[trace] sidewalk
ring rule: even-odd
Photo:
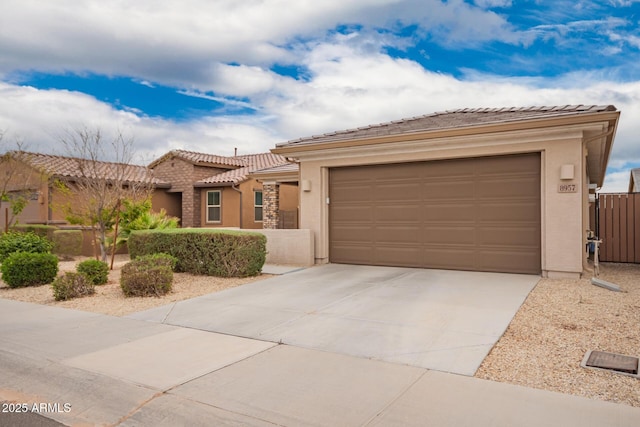
[[[425,426],[637,426],[640,419],[640,408],[631,407],[401,365],[191,329],[0,299],[0,400],[36,406],[42,415],[67,425],[177,426],[182,425],[386,426],[391,425]],[[20,414],[0,414],[0,425],[13,424]]]

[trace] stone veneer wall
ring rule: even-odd
[[[265,183],[263,185],[263,229],[277,229],[279,222],[279,185],[270,183],[269,184]]]

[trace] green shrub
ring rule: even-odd
[[[134,258],[138,256],[162,252],[170,254],[178,259],[176,271],[205,275],[225,277],[240,277],[253,276],[259,274],[266,259],[266,236],[256,233],[226,230],[202,229],[171,229],[169,230],[149,230],[132,232],[128,244],[130,257]]]
[[[76,269],[78,273],[83,274],[91,282],[95,285],[102,285],[107,283],[108,279],[109,267],[107,263],[103,261],[92,259],[88,259],[78,264]]]
[[[10,232],[0,235],[0,262],[4,262],[7,257],[11,254],[17,252],[42,253],[49,253],[53,246],[51,242],[45,238],[37,235],[31,232],[24,233],[16,232]]]
[[[58,255],[70,257],[78,256],[82,254],[83,235],[81,230],[57,230],[53,232],[52,240],[53,244],[53,252]]]
[[[52,284],[54,299],[57,301],[68,300],[74,298],[91,295],[95,293],[95,289],[94,285],[84,274],[72,272],[66,272],[63,276],[57,277]]]
[[[42,237],[46,238],[51,241],[53,240],[53,234],[59,227],[49,225],[39,224],[15,224],[11,227],[11,231],[23,233],[28,233],[30,232]]]
[[[122,268],[120,282],[124,295],[128,297],[133,296],[161,296],[166,294],[171,291],[173,278],[173,272],[172,267],[176,265],[177,260],[169,255],[165,254],[154,254],[146,256],[141,256],[128,263]]]
[[[58,258],[54,255],[47,253],[39,253],[17,252],[8,256],[2,264],[1,268],[3,281],[12,288],[26,286],[31,286],[51,283],[55,278],[58,272]]]

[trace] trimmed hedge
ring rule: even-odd
[[[89,259],[79,263],[76,268],[77,272],[84,275],[87,279],[95,285],[102,285],[107,283],[108,279],[109,267],[107,263],[103,261],[93,259]]]
[[[43,253],[49,253],[54,245],[49,240],[43,237],[39,236],[32,232],[21,233],[21,232],[10,231],[10,232],[2,234],[0,237],[0,262],[4,262],[7,257],[16,252]]]
[[[49,225],[41,224],[14,224],[10,229],[10,231],[14,231],[22,233],[28,233],[30,232],[42,237],[49,239],[51,242],[53,239],[53,234],[59,227]]]
[[[83,238],[82,230],[55,230],[52,237],[53,247],[53,252],[60,255],[72,257],[75,256],[79,256],[82,254]]]
[[[139,257],[128,263],[122,268],[120,281],[121,289],[126,297],[137,296],[155,296],[159,297],[166,294],[171,291],[173,278],[173,267],[178,262],[175,258],[166,254],[153,254]]]
[[[175,271],[203,275],[226,277],[243,277],[259,275],[266,258],[266,236],[256,233],[227,230],[205,229],[170,229],[168,230],[144,230],[132,232],[128,243],[129,253],[132,258],[155,253],[167,253],[178,259]]]
[[[17,287],[41,285],[53,282],[58,272],[58,258],[54,255],[47,253],[39,253],[17,252],[7,257],[3,262],[0,268],[2,272],[2,279],[8,286],[13,288]]]
[[[94,294],[95,290],[94,284],[83,274],[72,272],[66,272],[65,274],[55,279],[52,284],[54,299],[57,301],[67,300]]]

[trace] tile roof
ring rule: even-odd
[[[152,162],[148,167],[152,168],[163,161],[170,158],[178,158],[194,164],[213,167],[217,166],[228,167],[242,167],[247,166],[246,162],[240,157],[232,157],[209,154],[177,149],[169,152]]]
[[[547,106],[463,109],[451,110],[362,127],[354,129],[350,129],[292,140],[277,145],[277,147],[290,147],[299,145],[376,137],[431,130],[439,130],[518,121],[536,119],[612,111],[617,111],[613,105],[566,105],[564,106]]]
[[[28,164],[34,168],[47,174],[58,177],[73,178],[78,178],[88,174],[90,178],[106,179],[109,180],[120,180],[130,182],[148,182],[162,186],[169,184],[154,177],[151,171],[144,166],[100,161],[96,162],[96,168],[92,171],[82,171],[82,162],[88,162],[90,161],[78,158],[20,151],[12,152],[14,158]]]
[[[288,162],[288,163],[276,166],[256,170],[251,174],[254,175],[277,173],[298,172],[299,170],[299,163]]]
[[[262,153],[258,154],[238,156],[235,158],[244,162],[246,166],[215,175],[196,182],[196,186],[202,187],[208,185],[233,184],[237,184],[248,179],[248,175],[255,171],[281,165],[288,164],[287,160],[282,156],[271,153]]]

